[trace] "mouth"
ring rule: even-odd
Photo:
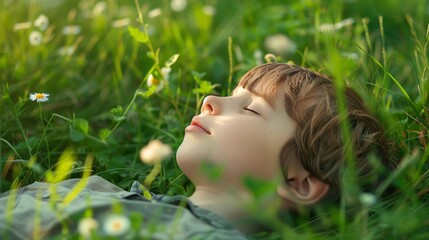
[[[198,120],[194,118],[193,120],[192,118],[191,124],[184,130],[189,131],[202,131],[210,135],[211,135],[211,132],[202,125]]]

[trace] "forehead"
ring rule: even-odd
[[[280,92],[279,90],[281,86],[282,82],[279,76],[274,75],[269,72],[262,74],[246,74],[239,82],[233,93],[235,93],[239,88],[243,88],[254,94],[255,94],[263,98],[272,106],[274,106],[277,98]]]

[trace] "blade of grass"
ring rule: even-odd
[[[412,100],[405,89],[404,89],[400,83],[384,66],[364,49],[360,46],[356,44],[354,45],[364,52],[378,67],[382,69],[387,76],[396,84],[402,94],[404,98],[412,108],[413,110],[419,118],[424,124],[426,128],[429,128],[429,123],[425,122],[423,118],[422,120],[421,113],[422,112],[417,109],[422,107],[419,106],[414,102]]]

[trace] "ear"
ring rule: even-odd
[[[277,187],[277,192],[283,199],[291,201],[298,204],[312,205],[316,203],[320,200],[325,196],[329,189],[329,185],[318,179],[312,175],[306,170],[303,167],[297,160],[294,160],[289,162],[288,161],[287,174],[288,183],[282,184]]]
[[[288,185],[279,185],[277,188],[277,192],[281,197],[285,199],[299,204],[312,205],[316,203],[320,200],[325,196],[329,189],[329,185],[325,183],[311,175],[307,175],[309,176],[301,181],[297,181],[296,179],[290,181]]]

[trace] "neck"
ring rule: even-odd
[[[201,186],[196,188],[195,192],[191,195],[190,199],[194,204],[212,211],[223,217],[227,219],[233,219],[241,216],[244,209],[242,205],[240,205],[240,197],[236,195],[228,194],[206,187]]]
[[[249,233],[249,229],[255,229],[255,227],[249,224],[247,219],[249,214],[246,208],[249,202],[249,198],[247,194],[243,192],[226,193],[209,187],[203,186],[197,186],[195,191],[189,198],[191,202],[198,206],[209,210],[230,221],[234,226],[240,230],[245,233]]]

